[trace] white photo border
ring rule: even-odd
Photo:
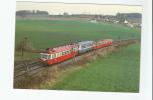
[[[48,100],[83,100],[87,99],[88,100],[152,100],[152,47],[152,5],[152,0],[100,0],[48,0],[25,0],[24,1],[47,2],[55,2],[76,3],[91,3],[110,4],[121,4],[138,5],[142,5],[143,7],[142,29],[141,46],[141,56],[140,87],[140,92],[138,93],[127,93],[105,92],[99,92],[77,91],[69,91],[57,90],[59,91],[53,90],[43,90],[21,89],[13,89],[13,82],[14,54],[14,50],[15,28],[15,17],[16,5],[16,1],[12,0],[1,0],[0,9],[1,14],[0,15],[0,56],[1,54],[0,61],[1,65],[0,66],[0,95],[1,99],[8,100],[12,99],[17,100]],[[24,0],[18,0],[18,1],[22,1]]]

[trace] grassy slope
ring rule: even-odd
[[[108,57],[101,59],[99,59],[96,61],[79,70],[77,70],[72,73],[66,74],[59,79],[55,85],[51,86],[45,86],[49,89],[55,89],[74,90],[86,90],[91,91],[91,90],[102,91],[106,91],[129,92],[138,92],[139,90],[139,67],[140,61],[139,57],[140,53],[140,47],[137,43],[126,48],[121,49],[119,52],[113,54],[108,56]]]
[[[81,40],[92,40],[110,38],[115,39],[121,38],[140,37],[140,29],[130,28],[118,25],[102,23],[94,23],[83,21],[51,21],[45,20],[47,21],[41,20],[17,20],[16,23],[16,33],[15,35],[16,39],[16,43],[25,37],[28,37],[32,43],[35,49],[44,49],[48,47],[54,47],[60,45],[62,45],[67,43],[74,42]]]

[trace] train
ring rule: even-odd
[[[94,41],[83,41],[71,44],[66,45],[53,48],[48,48],[47,47],[46,52],[40,53],[40,61],[48,65],[51,65],[59,63],[65,61],[69,59],[71,59],[79,55],[81,55],[88,52],[102,48],[110,46],[113,44],[113,40],[111,39],[102,39],[104,40]]]

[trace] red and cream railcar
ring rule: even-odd
[[[55,48],[49,48],[47,49],[47,53],[40,53],[41,57],[39,58],[44,62],[45,62],[49,65],[61,62],[69,59],[74,57],[74,56],[78,55],[78,46],[74,44],[75,45],[68,45]]]
[[[113,41],[112,39],[104,39],[106,40],[101,40],[95,43],[97,44],[94,45],[94,49],[97,49],[105,47],[112,45]]]

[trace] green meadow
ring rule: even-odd
[[[61,75],[57,82],[53,85],[49,85],[45,86],[46,89],[65,90],[70,90],[89,91],[94,91],[113,92],[139,92],[139,80],[140,60],[140,44],[134,44],[127,47],[122,48],[118,51],[104,58],[100,58],[88,64],[82,68],[78,70],[74,70],[74,71],[70,73],[66,73],[63,75]]]
[[[114,39],[120,39],[135,38],[140,38],[140,29],[135,28],[131,28],[115,24],[101,23],[94,23],[86,21],[76,21],[50,20],[16,20],[16,24],[15,41],[16,44],[20,41],[25,37],[28,37],[29,40],[35,49],[44,49],[48,47],[54,47],[62,45],[79,41],[88,40],[96,40],[109,38]]]

